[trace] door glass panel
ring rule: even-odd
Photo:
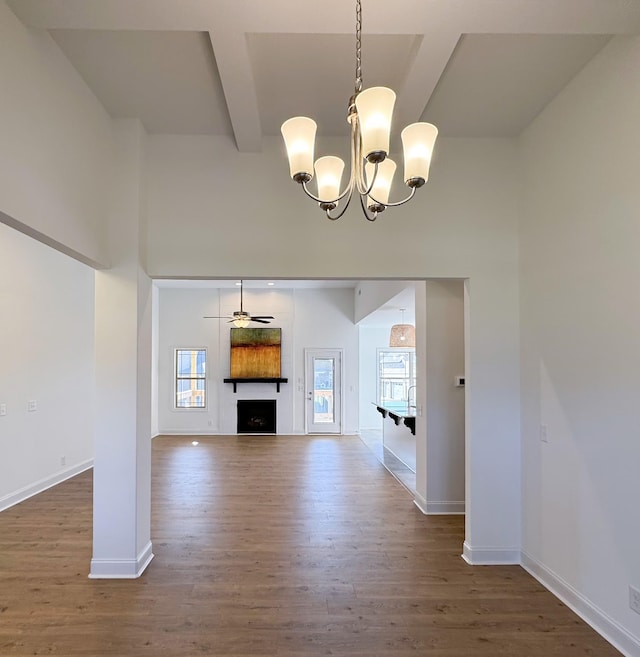
[[[313,372],[314,390],[313,395],[314,403],[313,405],[314,423],[333,423],[335,414],[334,383],[335,359],[331,358],[313,358]]]

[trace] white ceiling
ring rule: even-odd
[[[16,15],[29,27],[47,29],[112,117],[138,117],[150,133],[229,135],[241,151],[260,151],[263,136],[279,134],[279,125],[293,114],[311,115],[319,123],[319,135],[347,135],[346,107],[354,85],[355,2],[328,0],[304,5],[288,0],[8,0]],[[434,122],[444,136],[507,137],[517,135],[614,35],[640,32],[640,0],[394,0],[363,0],[363,70],[365,87],[383,83],[398,93],[394,123],[397,129],[420,118]]]

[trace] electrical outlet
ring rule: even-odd
[[[548,429],[546,425],[540,425],[540,440],[543,442],[548,443]]]
[[[60,457],[60,465],[62,466],[66,465],[66,458],[64,455]]]
[[[0,403],[0,416],[6,416],[7,414],[7,409],[6,404],[2,403],[1,405]]]
[[[639,614],[640,614],[640,590],[632,586],[629,586],[629,605],[632,610]]]
[[[33,412],[37,411],[37,404],[36,400],[29,400],[27,404],[27,408],[28,412]]]

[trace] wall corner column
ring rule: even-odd
[[[151,435],[152,285],[143,268],[144,234],[143,166],[145,132],[138,120],[114,121],[114,167],[111,200],[108,216],[107,239],[111,268],[95,273],[96,424],[94,434],[93,551],[89,578],[136,578],[143,572],[153,557],[150,533]]]

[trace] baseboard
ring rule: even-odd
[[[465,501],[442,501],[440,502],[427,502],[427,515],[465,515]]]
[[[521,557],[521,566],[565,604],[626,657],[640,657],[640,639],[630,633],[588,599],[548,568],[522,550]]]
[[[79,464],[67,468],[55,474],[20,489],[10,494],[0,498],[0,512],[5,510],[28,499],[81,473],[93,467],[93,459],[89,459]]]
[[[427,515],[427,509],[428,505],[427,500],[423,497],[416,491],[414,494],[414,503],[421,512],[425,515]]]
[[[465,502],[460,502],[445,501],[437,502],[430,502],[424,499],[419,493],[415,492],[414,495],[414,503],[423,514],[428,515],[465,515]]]
[[[139,577],[145,570],[153,558],[152,545],[150,540],[145,547],[139,554],[136,559],[92,559],[91,564],[90,579],[134,579]]]
[[[463,545],[463,551],[462,558],[471,565],[520,565],[521,561],[521,553],[519,548],[485,547],[472,547],[465,541]]]

